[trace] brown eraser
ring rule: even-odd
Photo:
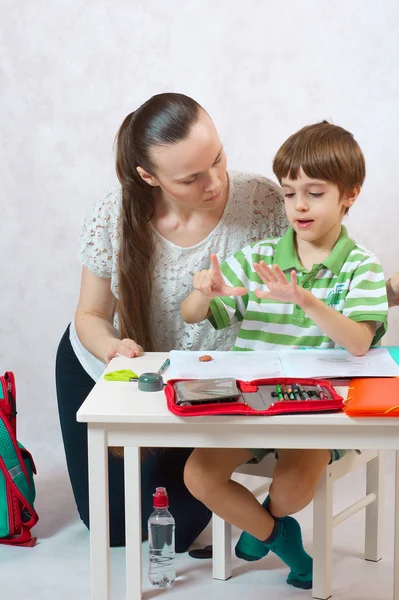
[[[199,357],[199,361],[204,362],[209,362],[213,360],[212,356],[208,355],[204,355]]]

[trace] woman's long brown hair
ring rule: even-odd
[[[151,158],[150,153],[151,148],[175,144],[187,137],[191,128],[198,120],[201,108],[194,100],[184,95],[175,93],[164,93],[152,97],[138,109],[125,118],[117,134],[116,143],[116,172],[122,187],[121,237],[118,262],[119,282],[119,290],[118,311],[121,336],[135,341],[147,351],[154,351],[154,340],[151,325],[150,305],[152,286],[152,275],[151,262],[153,251],[153,246],[149,223],[154,213],[153,187],[146,183],[137,172],[138,165],[152,175],[156,175],[157,166]]]

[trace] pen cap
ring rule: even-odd
[[[138,377],[138,388],[140,391],[155,392],[163,390],[163,380],[162,376],[157,373],[144,373]]]

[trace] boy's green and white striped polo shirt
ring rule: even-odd
[[[294,244],[294,231],[291,227],[283,237],[253,243],[226,260],[220,267],[227,285],[247,287],[249,293],[242,297],[231,297],[215,298],[210,302],[211,315],[209,320],[216,329],[223,329],[236,320],[243,321],[233,350],[269,350],[283,346],[333,348],[337,346],[298,306],[267,299],[258,299],[253,292],[257,289],[268,289],[253,269],[253,264],[264,260],[267,265],[278,264],[289,279],[291,270],[296,270],[299,285],[309,290],[319,299],[354,321],[373,321],[378,324],[372,344],[376,344],[386,331],[388,305],[384,275],[377,256],[349,238],[346,228],[342,226],[341,234],[329,256],[320,264],[314,265],[310,271],[306,271],[299,261]]]

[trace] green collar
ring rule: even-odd
[[[295,234],[294,230],[291,226],[286,233],[282,236],[276,246],[275,258],[275,262],[283,271],[291,268],[295,268],[299,271],[304,271],[304,267],[300,262],[295,247]],[[329,269],[337,276],[340,272],[350,253],[356,245],[355,241],[349,237],[345,226],[342,226],[340,235],[334,247],[331,252],[322,263],[325,267]]]

